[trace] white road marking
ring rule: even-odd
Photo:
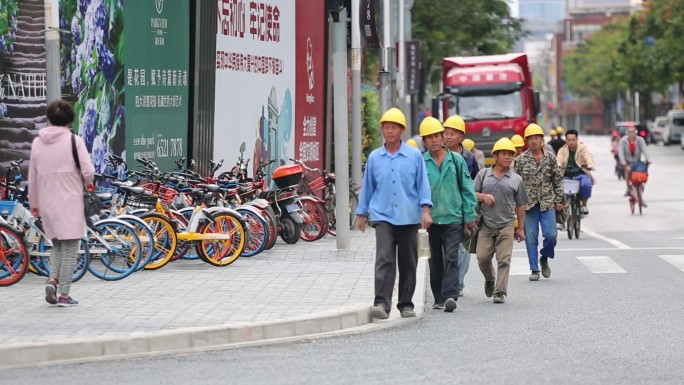
[[[680,270],[684,272],[684,255],[659,255],[657,256],[671,264]]]
[[[566,252],[589,251],[612,251],[625,250],[615,247],[606,247],[602,248],[556,248],[554,252]],[[629,247],[629,251],[650,250],[684,250],[684,247]],[[523,253],[527,253],[526,249],[514,249],[513,252]]]
[[[631,249],[631,247],[615,239],[604,236],[586,227],[583,227],[582,230],[585,234],[597,239],[602,240],[609,243],[613,245],[619,249]]]
[[[585,265],[591,272],[596,274],[613,273],[627,273],[624,269],[609,257],[607,256],[594,256],[592,257],[577,257],[577,259]]]
[[[511,258],[511,266],[509,275],[526,275],[530,274],[529,262],[528,258]]]

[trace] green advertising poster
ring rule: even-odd
[[[125,55],[126,157],[130,168],[138,164],[134,158],[143,157],[154,160],[162,170],[171,170],[174,166],[174,160],[187,155],[188,114],[190,102],[189,97],[189,0],[137,0],[125,2],[124,27],[126,32]]]

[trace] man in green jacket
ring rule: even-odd
[[[459,279],[458,248],[462,237],[463,225],[471,229],[475,227],[476,215],[475,211],[476,197],[466,162],[460,154],[452,152],[444,146],[443,125],[434,117],[425,117],[420,126],[420,134],[428,150],[423,155],[425,161],[431,192],[432,201],[431,214],[433,223],[428,230],[430,243],[431,257],[429,262],[431,287],[435,301],[432,309],[443,309],[447,312],[454,312],[459,294]]]

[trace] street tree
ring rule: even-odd
[[[419,89],[425,90],[428,85],[434,86],[439,82],[441,61],[443,57],[500,54],[510,52],[516,42],[528,34],[523,29],[522,20],[511,17],[509,6],[505,0],[416,0],[412,12],[413,38],[422,42],[421,52],[422,70]],[[423,103],[424,93],[420,92],[419,103]]]

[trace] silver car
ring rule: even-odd
[[[663,140],[665,145],[675,144],[680,142],[684,133],[684,110],[670,110],[667,114],[667,124],[663,132]]]

